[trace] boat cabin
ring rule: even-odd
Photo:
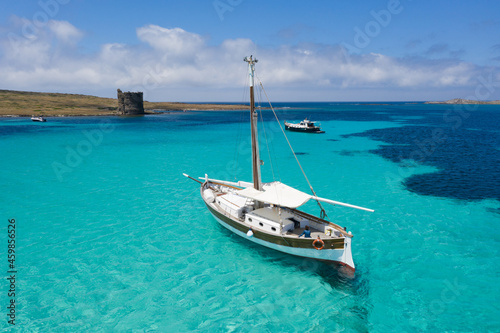
[[[294,217],[293,215],[276,207],[265,207],[253,211],[246,214],[245,218],[245,222],[253,227],[251,228],[259,229],[272,233],[281,234],[281,233],[293,230],[295,228]]]
[[[309,121],[309,120],[306,119],[300,122],[301,127],[302,126],[309,127],[315,127],[314,122]]]

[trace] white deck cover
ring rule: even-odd
[[[231,208],[236,210],[241,208],[245,206],[246,202],[246,199],[231,193],[218,197],[225,205]]]
[[[263,184],[263,190],[259,191],[251,187],[246,188],[240,191],[235,192],[235,194],[262,202],[290,208],[296,208],[306,203],[312,196],[308,194],[295,189],[280,182],[269,183]]]

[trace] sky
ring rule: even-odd
[[[116,89],[127,91],[143,91],[146,101],[210,102],[244,102],[242,90],[247,84],[247,67],[242,58],[252,55],[258,59],[256,74],[272,101],[420,101],[465,98],[479,100],[495,100],[500,98],[500,0],[461,1],[451,0],[319,0],[315,1],[251,0],[116,1],[110,0],[35,0],[3,1],[0,16],[0,89],[49,92],[77,93],[116,98]]]

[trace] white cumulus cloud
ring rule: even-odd
[[[58,39],[64,42],[68,43],[75,44],[83,37],[84,33],[78,29],[70,23],[66,21],[62,21],[50,20],[48,23],[49,30],[53,32]]]
[[[409,98],[408,95],[394,95],[395,90],[436,94],[457,91],[452,97],[461,96],[458,92],[473,93],[479,77],[500,76],[498,68],[484,68],[455,59],[399,58],[376,53],[360,54],[349,54],[340,45],[322,45],[311,43],[270,47],[260,47],[249,39],[226,39],[218,45],[208,45],[201,35],[178,28],[166,28],[155,25],[147,25],[136,29],[139,45],[112,43],[103,44],[98,52],[91,54],[79,54],[76,46],[85,36],[85,32],[65,21],[51,21],[32,36],[22,36],[19,24],[24,21],[18,18],[16,26],[6,27],[1,31],[19,31],[15,36],[3,33],[0,37],[0,61],[1,89],[6,89],[71,92],[79,92],[112,97],[116,89],[145,91],[145,97],[154,100],[234,100],[242,95],[237,93],[246,82],[247,70],[242,58],[252,54],[259,59],[257,74],[266,86],[277,93],[276,99],[286,100],[307,99],[338,100],[372,100]],[[300,90],[301,94],[289,93]]]
[[[148,25],[137,29],[137,35],[140,40],[147,43],[155,49],[170,53],[176,55],[191,55],[203,48],[204,42],[201,36],[197,34],[188,32],[180,28],[174,28],[170,29],[161,27],[156,25]]]

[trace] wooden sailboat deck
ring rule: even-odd
[[[282,237],[298,238],[303,233],[306,224],[311,229],[311,237],[308,239],[315,239],[319,237],[322,239],[340,239],[344,237],[352,237],[352,235],[346,233],[341,227],[337,225],[301,211],[295,209],[283,208],[279,209],[271,205],[265,205],[264,208],[254,210],[252,201],[248,207],[248,201],[232,192],[224,192],[224,189],[230,189],[229,187],[223,186],[216,188],[208,186],[218,199],[212,205],[224,215],[232,219],[238,220],[242,225],[246,225],[251,228],[272,234],[281,234],[277,230],[277,226],[270,232],[264,228],[264,224],[256,225],[249,224],[247,220],[246,215],[256,218],[258,217],[268,222],[281,223],[283,226],[283,221],[288,221],[286,224],[295,226],[281,233]],[[245,213],[238,214],[237,211],[244,207],[247,208]],[[324,227],[327,226],[332,230],[331,233],[326,233]],[[317,229],[318,225],[323,228]],[[226,208],[221,207],[222,203]],[[231,206],[233,209],[226,209]],[[305,238],[305,236],[299,238]]]
[[[328,239],[341,238],[334,235],[331,236],[326,234],[325,233],[318,230],[310,227],[311,235],[310,239],[312,240],[318,238],[318,236],[322,239]],[[302,234],[305,229],[303,228],[293,228],[295,229],[286,232],[285,235],[290,237],[297,237]],[[305,235],[304,235],[299,238],[306,238]]]

